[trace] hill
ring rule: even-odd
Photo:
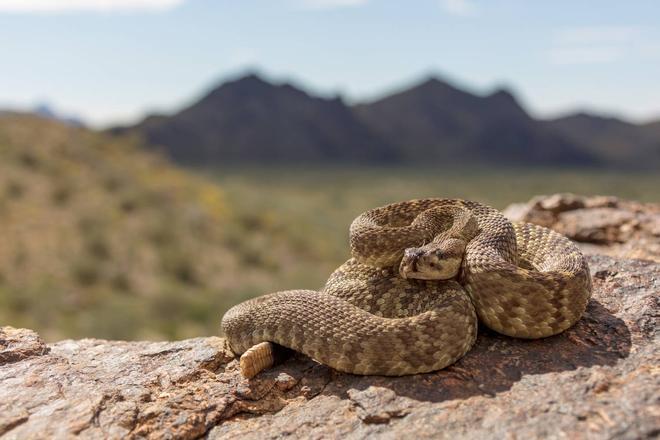
[[[430,160],[436,163],[497,163],[511,165],[592,165],[597,163],[597,157],[591,155],[531,118],[518,103],[509,91],[499,90],[490,95],[482,97],[465,92],[435,78],[432,78],[412,88],[371,103],[357,106],[355,110],[363,121],[384,139],[388,139],[400,148],[407,161],[414,163]]]
[[[643,125],[634,124],[612,117],[606,117],[584,113],[576,113],[570,115],[545,122],[546,126],[561,134],[574,143],[581,145],[583,149],[600,158],[606,163],[615,164],[628,168],[656,168],[660,163],[660,121]]]
[[[248,162],[261,163],[323,163],[328,162],[385,163],[397,160],[397,152],[386,142],[372,134],[369,129],[357,120],[350,109],[339,99],[326,99],[314,97],[288,84],[272,85],[253,74],[222,85],[209,93],[196,103],[169,117],[157,116],[148,118],[135,128],[148,143],[158,146],[168,155],[178,162],[195,164]]]
[[[0,117],[0,291],[0,323],[38,328],[47,339],[82,336],[130,339],[197,336],[216,333],[221,313],[239,300],[289,285],[292,271],[301,270],[313,279],[320,279],[330,268],[318,262],[314,249],[302,251],[289,239],[285,221],[270,213],[247,213],[233,208],[222,190],[211,181],[177,169],[161,158],[145,151],[143,146],[124,137],[106,135],[37,116],[4,112]],[[281,260],[307,262],[298,266],[279,264]]]
[[[222,84],[188,107],[172,115],[152,115],[133,127],[116,127],[112,133],[135,133],[152,147],[163,151],[177,162],[195,165],[258,164],[324,164],[328,163],[458,165],[464,164],[546,166],[601,166],[613,168],[660,168],[660,130],[656,124],[636,125],[608,118],[606,129],[602,129],[604,118],[585,114],[551,121],[537,120],[529,116],[510,91],[499,90],[484,96],[472,94],[437,78],[430,78],[412,87],[375,101],[349,106],[340,99],[328,99],[315,97],[289,84],[272,84],[254,74]]]

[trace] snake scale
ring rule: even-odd
[[[356,218],[349,229],[352,258],[334,271],[321,291],[299,290],[277,292],[246,301],[231,308],[223,317],[222,328],[233,351],[241,357],[241,371],[248,377],[273,364],[276,354],[285,347],[305,354],[324,364],[347,373],[397,376],[439,370],[455,362],[470,350],[476,339],[478,319],[489,328],[508,336],[523,338],[541,338],[557,334],[572,326],[584,313],[592,288],[588,266],[580,250],[564,236],[546,228],[528,223],[512,223],[494,208],[467,200],[430,198],[395,203],[367,211]]]

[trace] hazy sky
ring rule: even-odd
[[[546,118],[581,108],[618,115],[637,121],[660,119],[660,1],[615,1],[431,0],[425,1],[347,0],[0,0],[0,107],[26,108],[44,101],[97,125],[129,121],[150,110],[173,110],[200,95],[211,86],[252,66],[276,80],[290,79],[316,93],[327,95],[340,93],[349,101],[369,99],[409,84],[433,72],[479,94],[502,84],[514,90],[530,113]]]

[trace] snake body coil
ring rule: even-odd
[[[257,344],[269,342],[301,352],[340,371],[358,374],[404,375],[438,370],[452,364],[468,351],[476,339],[477,317],[490,328],[506,335],[524,338],[542,338],[562,332],[574,324],[583,313],[591,293],[591,280],[587,264],[579,249],[564,236],[543,227],[525,223],[511,223],[497,210],[475,202],[453,199],[421,199],[392,204],[366,212],[355,219],[350,229],[351,258],[333,273],[321,291],[296,290],[274,293],[243,302],[229,310],[222,319],[222,327],[234,352],[240,355]],[[247,367],[246,376],[256,374]]]

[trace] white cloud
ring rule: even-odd
[[[583,64],[594,64],[609,63],[617,60],[623,55],[623,51],[615,47],[605,46],[598,46],[594,47],[574,47],[556,48],[549,51],[549,59],[552,64],[560,65]]]
[[[470,0],[441,0],[440,3],[441,7],[448,13],[453,15],[462,16],[474,16],[477,12],[477,8],[475,4]]]
[[[581,64],[601,64],[614,62],[624,57],[635,56],[647,57],[652,51],[645,49],[649,47],[648,42],[648,29],[637,26],[587,26],[563,29],[556,31],[553,40],[553,45],[547,53],[549,62],[558,65]]]
[[[171,9],[182,4],[186,0],[0,0],[0,13],[4,12],[21,13],[59,13],[89,11],[99,12],[122,11],[161,11]]]
[[[299,5],[307,9],[330,9],[361,6],[367,4],[369,0],[300,0]]]
[[[556,42],[560,44],[617,44],[633,42],[642,36],[644,28],[636,26],[589,26],[582,27],[563,29],[557,32],[555,38]]]

